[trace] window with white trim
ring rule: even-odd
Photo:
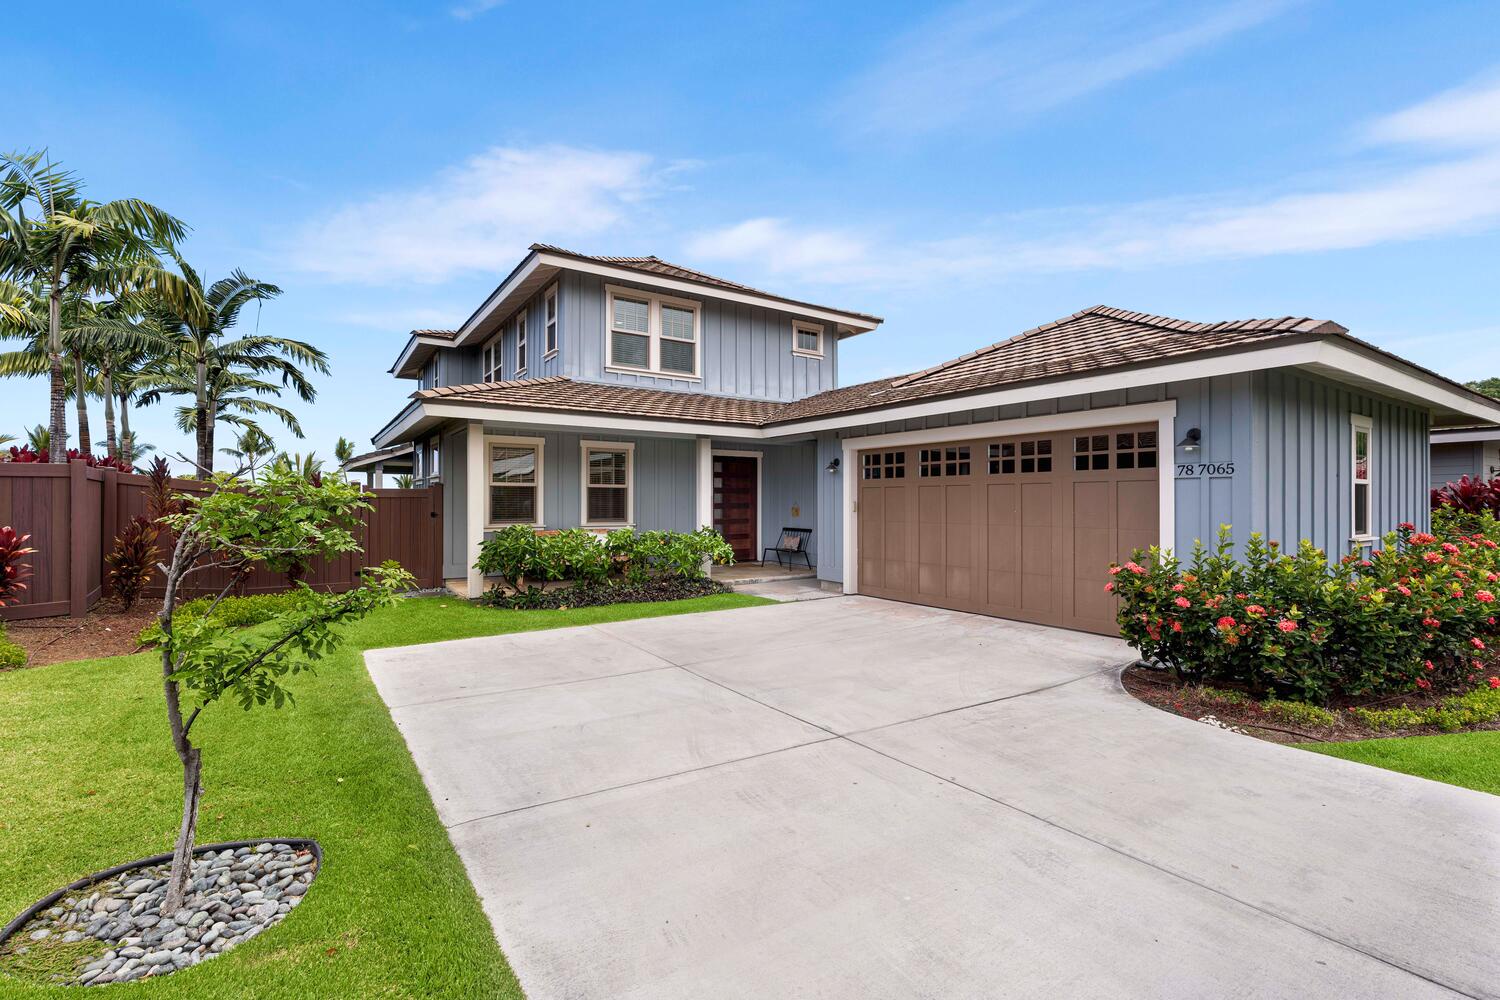
[[[607,368],[628,371],[638,371],[678,378],[698,379],[701,335],[701,307],[696,301],[680,299],[611,286],[606,286]]]
[[[824,330],[820,325],[799,321],[794,321],[793,328],[794,332],[793,353],[800,356],[820,358],[824,356],[823,343]]]
[[[583,454],[583,524],[588,525],[623,525],[631,523],[633,518],[633,443],[607,442],[584,442],[582,446]]]
[[[527,360],[528,349],[527,340],[527,311],[523,309],[517,317],[516,326],[517,335],[516,344],[516,374],[518,378],[525,373],[528,367]]]
[[[542,442],[535,439],[488,439],[489,489],[487,526],[498,527],[513,524],[541,524]]]
[[[546,291],[544,298],[544,350],[549,357],[558,350],[558,325],[559,321],[558,304],[558,288],[555,284]]]
[[[1373,427],[1370,417],[1354,414],[1351,418],[1352,526],[1352,536],[1356,539],[1368,539],[1373,537]]]
[[[427,473],[429,480],[441,477],[440,456],[441,450],[440,437],[435,436],[430,439],[428,446],[429,458]]]
[[[500,381],[503,376],[502,370],[501,348],[503,340],[503,333],[493,338],[483,346],[481,353],[481,373],[483,382],[491,382]]]

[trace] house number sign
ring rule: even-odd
[[[1180,463],[1176,465],[1176,478],[1185,479],[1210,478],[1221,478],[1232,477],[1235,472],[1235,464],[1232,460],[1227,462],[1189,463]]]

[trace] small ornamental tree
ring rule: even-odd
[[[277,566],[292,558],[335,557],[360,550],[354,533],[367,504],[358,487],[331,477],[315,484],[292,470],[270,469],[255,482],[245,482],[223,473],[212,476],[206,494],[177,496],[182,509],[161,519],[177,535],[169,565],[162,566],[166,589],[157,628],[166,705],[173,744],[183,766],[183,814],[161,913],[169,916],[183,904],[187,891],[202,786],[200,749],[191,740],[194,725],[206,707],[227,696],[246,710],[269,704],[279,709],[293,697],[282,683],[337,648],[342,638],[334,626],[359,619],[414,585],[413,577],[394,563],[364,570],[356,588],[338,595],[319,593],[299,583],[294,601],[259,628],[248,632],[227,632],[212,614],[244,575],[260,564]],[[228,571],[230,579],[202,614],[173,618],[177,600],[194,574],[217,568]]]

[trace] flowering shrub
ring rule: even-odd
[[[704,578],[703,560],[721,564],[733,561],[733,550],[718,532],[708,527],[689,533],[620,529],[601,536],[580,528],[542,533],[527,525],[512,525],[493,534],[481,547],[475,566],[487,575],[498,575],[505,587],[518,593],[541,593],[536,581],[572,580],[579,584],[601,584],[617,570],[636,585],[657,577]]]
[[[1457,534],[1445,539],[1404,524],[1365,559],[1353,554],[1330,566],[1323,551],[1304,541],[1295,553],[1282,553],[1275,544],[1252,534],[1240,559],[1234,558],[1227,526],[1212,551],[1198,544],[1187,567],[1154,549],[1112,569],[1111,589],[1121,597],[1118,616],[1123,636],[1145,656],[1172,668],[1184,681],[1241,683],[1254,692],[1322,704],[1337,696],[1355,697],[1413,690],[1462,690],[1482,681],[1488,648],[1499,641],[1500,547],[1489,534]]]
[[[66,454],[68,462],[83,461],[87,467],[112,468],[122,472],[129,473],[133,471],[133,465],[114,457],[102,456],[81,453],[76,449],[69,449]],[[28,444],[19,447],[13,446],[9,448],[9,461],[17,463],[38,463],[45,464],[50,461],[50,453],[48,449],[33,450]]]

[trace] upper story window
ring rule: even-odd
[[[793,353],[800,356],[819,358],[824,356],[823,342],[824,332],[823,328],[816,324],[800,321],[794,321],[793,328]]]
[[[482,381],[487,382],[499,381],[503,378],[501,352],[503,337],[503,333],[497,335],[484,345],[481,352],[481,367]]]
[[[1373,537],[1373,426],[1370,418],[1362,415],[1351,415],[1352,515],[1352,534],[1355,539],[1369,539]]]
[[[516,374],[518,378],[526,372],[528,365],[527,322],[527,310],[522,310],[517,319],[516,328],[517,332],[516,349]]]
[[[558,350],[558,326],[559,322],[558,303],[558,288],[555,284],[546,291],[544,298],[544,348],[546,355],[550,356]]]
[[[607,286],[607,367],[618,370],[647,372],[678,378],[700,378],[701,311],[698,302],[642,292],[631,289]]]

